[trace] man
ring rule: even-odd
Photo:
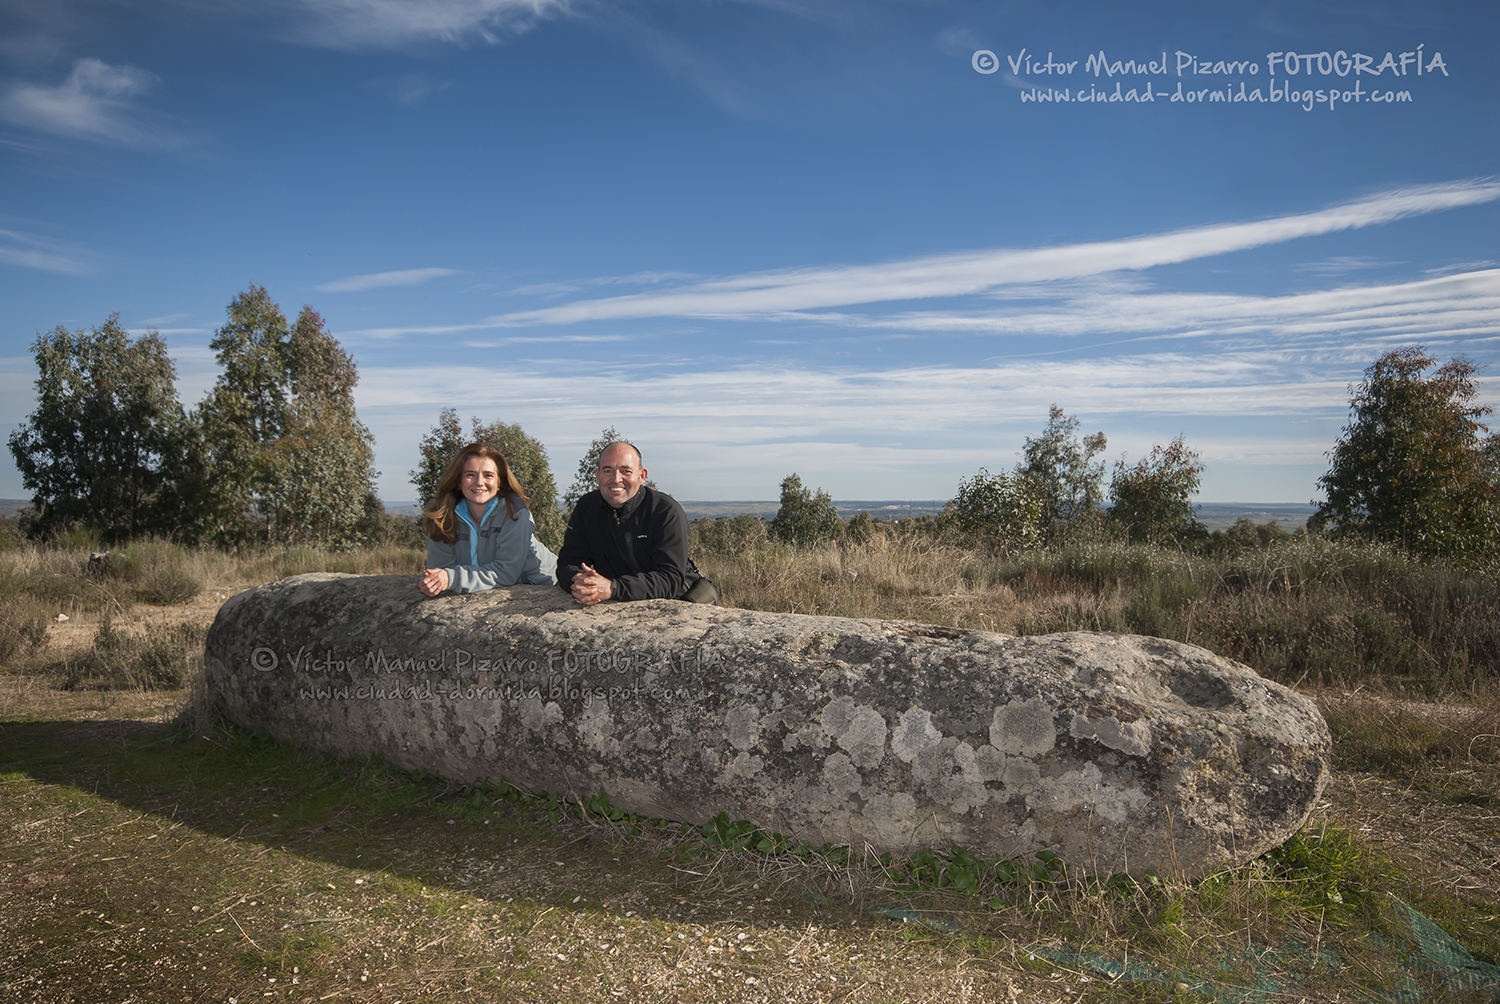
[[[592,605],[610,599],[623,601],[656,598],[686,599],[695,602],[715,603],[719,597],[711,582],[700,574],[688,556],[688,521],[676,500],[645,485],[648,476],[638,449],[628,442],[614,442],[601,452],[595,475],[599,489],[583,496],[573,510],[558,557],[558,583],[582,605]]]

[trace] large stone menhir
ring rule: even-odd
[[[381,753],[391,763],[464,781],[505,779],[524,789],[587,796],[603,788],[614,803],[632,812],[701,824],[722,811],[794,838],[904,853],[962,846],[988,857],[1053,850],[1077,873],[1196,875],[1250,859],[1287,839],[1304,822],[1327,781],[1330,734],[1310,700],[1202,649],[1153,638],[1080,633],[1024,638],[905,622],[762,613],[661,600],[580,608],[556,588],[523,586],[467,596],[424,599],[410,577],[312,574],[259,586],[225,602],[207,639],[207,673],[216,702],[231,719],[307,749],[347,757]]]

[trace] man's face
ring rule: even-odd
[[[647,470],[641,466],[638,453],[625,444],[615,444],[606,449],[601,455],[596,474],[596,481],[605,501],[612,507],[618,509],[636,495],[647,477]]]

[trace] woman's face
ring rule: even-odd
[[[499,473],[495,461],[487,457],[473,456],[465,461],[460,486],[461,492],[470,503],[482,509],[486,505],[497,495],[499,487]]]

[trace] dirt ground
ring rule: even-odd
[[[688,837],[634,837],[619,825],[573,819],[552,823],[534,809],[497,809],[492,817],[426,815],[337,805],[303,818],[304,806],[319,797],[295,757],[226,785],[187,766],[176,776],[149,773],[147,753],[188,698],[185,692],[64,691],[40,677],[0,677],[0,1000],[60,1002],[493,1000],[766,1001],[1363,1001],[1385,976],[1344,968],[1300,973],[1246,997],[1227,973],[1176,973],[1158,944],[1133,943],[1124,920],[1118,937],[1086,945],[1058,941],[1059,925],[1035,901],[990,908],[960,900],[905,896],[855,870],[814,862],[706,854]],[[1500,790],[1493,761],[1476,760],[1435,774],[1340,769],[1311,823],[1339,825],[1411,878],[1397,891],[1452,929],[1449,908],[1471,925],[1500,926]],[[138,608],[115,620],[117,627],[210,620],[231,589],[223,586],[182,607]],[[1154,969],[1152,979],[1115,978],[1056,949],[1088,948]],[[96,624],[84,616],[50,627],[55,648],[88,643]],[[1391,716],[1463,716],[1465,709],[1393,704]],[[1365,696],[1317,694],[1328,711]],[[246,748],[247,763],[271,763],[265,750]]]

